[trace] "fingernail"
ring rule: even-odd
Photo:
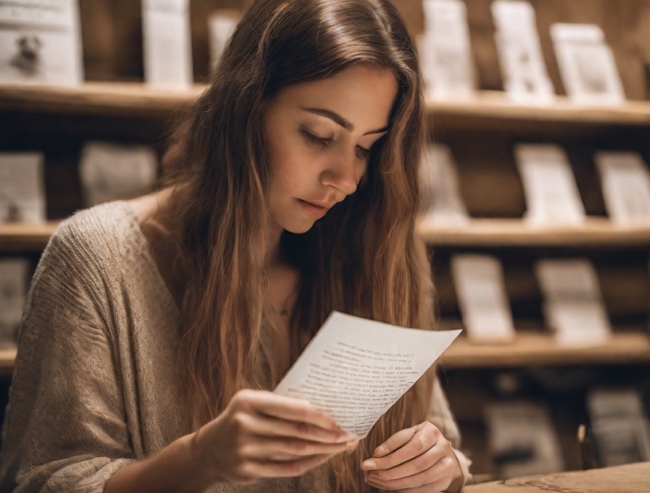
[[[374,460],[370,459],[365,461],[362,463],[362,469],[367,470],[373,470],[377,468],[376,463]]]

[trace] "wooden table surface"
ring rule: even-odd
[[[533,476],[468,486],[463,489],[463,493],[606,493],[650,493],[650,462],[576,472],[570,472]]]

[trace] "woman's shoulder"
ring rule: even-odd
[[[79,250],[84,253],[97,254],[108,253],[131,242],[140,234],[138,222],[130,206],[125,201],[116,201],[103,204],[79,211],[61,223],[55,231],[48,244],[48,249],[53,248],[71,250]]]

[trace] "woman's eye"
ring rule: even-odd
[[[357,146],[357,154],[359,158],[367,161],[370,157],[370,150],[364,148],[360,146]]]
[[[323,138],[319,137],[304,129],[301,129],[301,132],[306,141],[311,144],[320,147],[326,147],[332,142],[332,138]]]

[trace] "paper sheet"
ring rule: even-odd
[[[486,255],[464,254],[453,256],[451,261],[452,275],[464,324],[471,340],[475,342],[511,342],[515,337],[515,333],[513,320],[509,302],[506,291],[502,264],[497,258]]]
[[[0,260],[0,347],[10,347],[16,345],[16,333],[22,317],[28,286],[29,260],[24,258],[5,258]]]
[[[621,224],[628,224],[636,222],[650,222],[650,172],[641,155],[635,152],[598,152],[595,159],[601,178],[602,185],[606,208],[612,220]]]
[[[402,328],[340,313],[333,312],[276,388],[274,393],[308,400],[320,410],[330,416],[344,429],[361,437],[365,437],[376,422],[431,366],[462,331],[432,331]]]

